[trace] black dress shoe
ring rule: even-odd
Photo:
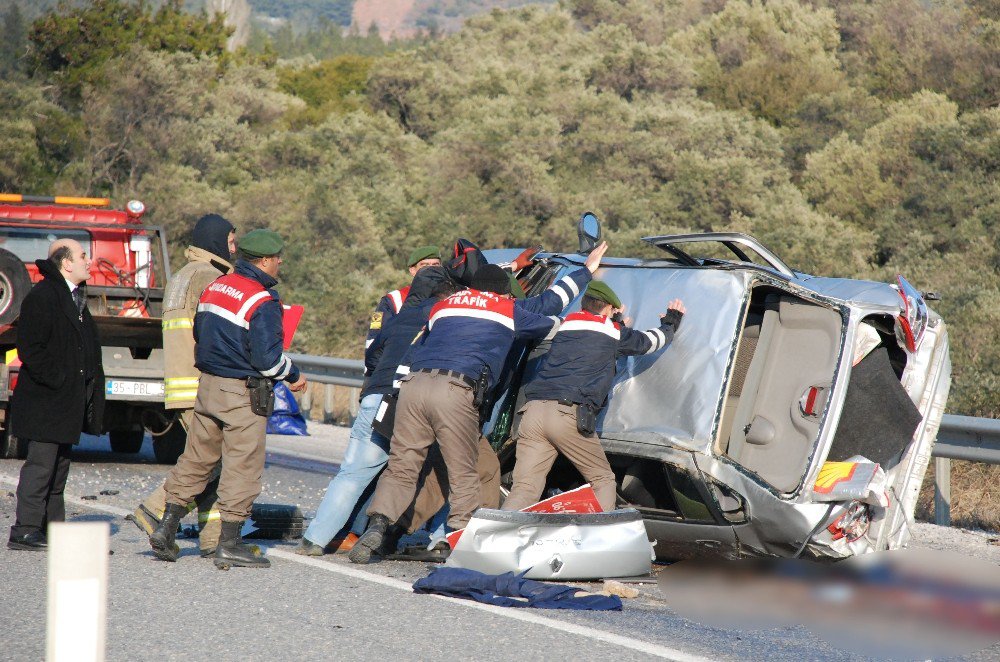
[[[13,550],[36,551],[46,551],[48,546],[46,536],[40,531],[34,531],[18,536],[11,536],[7,544],[8,548]]]

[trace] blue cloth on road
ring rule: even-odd
[[[276,382],[274,386],[275,403],[272,415],[267,420],[267,434],[274,434],[308,436],[306,421],[290,389],[282,382]]]
[[[470,599],[483,603],[499,606],[555,609],[619,611],[623,608],[620,597],[590,594],[576,595],[581,589],[571,586],[548,584],[533,580],[524,579],[523,574],[517,575],[511,572],[500,575],[489,575],[469,569],[442,567],[433,569],[428,576],[418,580],[413,585],[414,592],[444,595],[450,597]]]

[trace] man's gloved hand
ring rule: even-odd
[[[666,314],[660,316],[663,323],[664,322],[673,324],[675,331],[680,323],[683,316],[686,312],[686,308],[681,299],[675,299],[669,302]]]
[[[542,246],[537,246],[526,249],[516,257],[512,263],[512,270],[516,272],[531,264],[535,255],[540,252],[543,248]]]

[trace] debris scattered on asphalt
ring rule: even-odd
[[[629,599],[636,598],[640,595],[638,589],[626,585],[620,581],[612,580],[604,580],[601,593],[609,595],[614,595],[619,597]]]
[[[99,498],[95,495],[84,495],[80,497],[83,500],[96,500]]]
[[[107,490],[101,490],[98,494],[103,495],[110,496],[117,495],[120,493],[119,490],[105,489]]]

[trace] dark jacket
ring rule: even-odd
[[[300,375],[299,369],[283,351],[283,310],[277,292],[273,289],[277,280],[241,258],[236,263],[233,273],[220,277],[207,287],[202,294],[194,320],[195,365],[201,372],[227,378],[268,377],[275,381],[297,382]]]
[[[18,437],[35,441],[70,444],[78,443],[82,431],[100,434],[105,394],[104,376],[101,360],[101,347],[96,326],[90,312],[85,307],[81,319],[65,279],[54,263],[46,259],[35,262],[44,278],[32,288],[24,300],[17,323],[17,351],[22,364],[12,398],[11,409],[11,433]]]
[[[488,292],[469,289],[459,292],[436,304],[431,310],[427,331],[414,345],[404,361],[414,370],[429,369],[452,370],[476,381],[484,367],[488,374],[488,388],[492,389],[501,378],[500,371],[514,342],[520,339],[543,338],[559,319],[553,317],[573,300],[591,281],[591,273],[584,268],[569,273],[541,295],[517,301]]]
[[[583,311],[579,311],[567,316],[560,326],[536,376],[525,388],[525,400],[566,400],[579,404],[586,404],[596,411],[603,407],[615,376],[616,362],[619,357],[652,353],[667,347],[671,342],[682,317],[682,313],[670,311],[662,318],[660,327],[641,332],[633,330],[606,317]]]

